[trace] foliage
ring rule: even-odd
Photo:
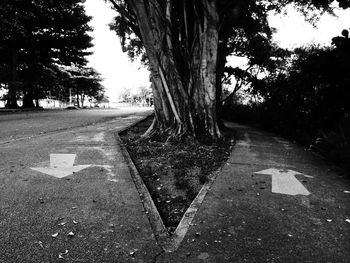
[[[265,85],[255,87],[265,100],[264,107],[269,112],[274,112],[274,118],[280,119],[284,118],[288,123],[292,123],[297,127],[304,127],[310,130],[324,129],[336,125],[341,119],[349,119],[350,109],[349,103],[350,98],[348,66],[350,62],[350,42],[348,37],[338,37],[333,38],[334,48],[322,48],[313,46],[295,50],[295,58],[287,73],[282,73],[272,78],[270,77],[265,79]],[[285,127],[280,127],[282,130],[287,129],[290,124]]]
[[[65,73],[58,73],[59,68],[57,65],[73,66],[72,65],[83,67],[87,63],[86,56],[91,54],[87,49],[92,47],[91,37],[86,33],[91,30],[88,24],[91,18],[85,14],[84,8],[82,4],[85,0],[66,0],[62,1],[48,0],[34,0],[30,1],[20,0],[2,0],[0,3],[0,54],[1,58],[0,67],[0,82],[7,84],[9,90],[8,97],[8,107],[16,107],[16,98],[23,95],[24,106],[33,107],[33,99],[39,99],[53,89],[48,80],[49,79],[55,83],[56,87],[62,87],[63,82],[59,80],[55,80],[54,77]]]
[[[152,0],[147,1],[133,0],[109,0],[118,14],[111,26],[120,37],[123,49],[133,59],[140,54],[144,59],[146,54],[152,78],[157,126],[160,131],[166,131],[175,136],[180,136],[187,134],[198,138],[203,133],[217,139],[221,135],[218,129],[218,118],[217,114],[222,93],[222,81],[225,75],[226,56],[233,55],[246,56],[250,62],[250,70],[244,73],[226,68],[234,74],[240,75],[243,82],[254,81],[256,85],[261,83],[257,77],[262,69],[274,73],[277,65],[283,61],[284,52],[273,45],[271,41],[272,31],[267,20],[268,11],[280,12],[285,5],[292,3],[306,15],[313,14],[316,9],[321,13],[327,11],[331,12],[331,0],[318,0],[308,1],[304,0],[260,1],[252,0],[246,1],[212,0],[168,1]],[[338,0],[342,7],[348,7],[348,1]]]
[[[67,70],[70,76],[67,81],[69,82],[69,86],[71,89],[71,95],[76,96],[78,105],[84,107],[83,103],[86,96],[93,98],[100,101],[104,99],[104,87],[100,83],[102,79],[99,73],[92,68],[87,68],[85,67],[79,68],[71,68]]]
[[[133,90],[129,88],[124,88],[120,94],[119,97],[120,100],[126,103],[130,103],[132,104],[137,103],[145,105],[151,106],[153,102],[153,98],[152,93],[150,87],[143,86],[139,86],[137,89]]]
[[[349,121],[346,123],[342,122],[338,124],[338,126],[333,128],[328,131],[322,132],[320,134],[316,139],[310,146],[310,150],[317,152],[322,155],[335,162],[339,165],[344,166],[347,172],[347,177],[350,177],[350,165],[349,161],[350,157],[350,123]]]
[[[296,49],[281,69],[278,74],[269,74],[258,82],[252,84],[253,91],[263,97],[263,103],[256,105],[234,105],[226,112],[226,117],[230,117],[239,121],[257,121],[267,128],[272,129],[283,135],[308,145],[312,144],[311,149],[316,151],[341,164],[346,165],[350,156],[349,134],[350,126],[350,78],[348,72],[350,60],[350,41],[348,31],[343,29],[342,35],[332,38],[333,47],[310,46]]]

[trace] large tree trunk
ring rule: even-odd
[[[79,109],[80,107],[80,102],[79,95],[77,92],[76,97],[76,104]]]
[[[218,39],[218,15],[216,5],[216,1],[210,0],[201,1],[205,11],[190,21],[186,15],[187,9],[184,16],[186,27],[181,33],[174,35],[170,27],[172,20],[171,11],[175,3],[171,0],[164,1],[164,7],[155,0],[144,1],[140,0],[128,0],[129,5],[134,9],[137,18],[142,40],[149,60],[152,78],[152,88],[154,96],[156,123],[154,127],[175,136],[187,135],[196,136],[208,135],[217,139],[220,135],[217,123],[217,77],[216,73],[217,65]],[[179,54],[183,48],[184,42],[180,38],[188,38],[188,46],[190,51],[186,59],[181,61]],[[186,1],[183,1],[183,8],[186,8]],[[193,14],[196,10],[190,10]]]
[[[17,103],[17,95],[19,82],[18,81],[17,75],[18,55],[18,50],[14,48],[12,50],[12,62],[11,69],[12,79],[8,86],[9,88],[7,96],[7,99],[5,107],[8,108],[19,108],[18,104]]]
[[[23,103],[22,108],[33,108],[35,107],[34,102],[34,98],[32,94],[28,93],[24,95],[23,98]]]
[[[23,103],[22,107],[25,108],[33,108],[35,107],[34,102],[34,94],[33,89],[34,89],[33,85],[29,84],[27,87],[27,90],[23,97]]]

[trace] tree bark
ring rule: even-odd
[[[176,136],[188,135],[197,137],[203,135],[207,135],[213,138],[221,137],[217,122],[217,74],[216,76],[218,49],[218,13],[215,0],[207,0],[201,2],[206,12],[191,20],[185,12],[189,12],[185,1],[181,1],[184,9],[185,27],[182,32],[175,33],[171,26],[174,22],[171,13],[174,4],[179,4],[179,2],[170,0],[161,3],[156,0],[143,1],[139,0],[128,0],[129,4],[133,9],[137,18],[141,36],[149,61],[152,79],[152,89],[154,96],[156,123],[153,127],[162,131],[167,131],[169,135]],[[186,59],[181,58],[183,52],[187,52]],[[188,50],[183,51],[183,45],[187,46]],[[189,30],[195,34],[190,38]]]
[[[18,50],[15,48],[13,48],[12,51],[12,55],[11,74],[12,78],[10,83],[9,84],[9,88],[7,96],[7,99],[5,107],[8,108],[19,108],[19,107],[17,103],[17,98],[18,84],[19,86],[17,74],[18,56]]]
[[[27,92],[23,97],[23,103],[22,108],[33,108],[35,107],[34,102],[34,98],[33,93],[30,87]]]

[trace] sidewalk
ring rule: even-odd
[[[263,132],[253,128],[231,123],[231,127],[238,131],[238,140],[228,161],[216,179],[204,200],[178,250],[172,253],[163,253],[158,257],[156,262],[251,262],[350,262],[350,223],[345,220],[350,218],[350,194],[346,192],[350,190],[350,181],[340,177],[318,157],[300,147],[272,134]]]

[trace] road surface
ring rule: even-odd
[[[111,120],[114,118],[124,118],[136,113],[136,114],[144,112],[144,108],[129,108],[114,109],[95,109],[73,110],[59,110],[37,111],[27,112],[5,113],[0,112],[0,144],[2,143],[35,136],[39,136],[43,134],[51,133],[57,131],[62,131],[73,128],[85,126],[92,124]]]
[[[140,110],[136,113],[129,109],[122,110],[85,110],[42,112],[2,115],[0,117],[0,262],[141,262],[148,261],[159,252],[140,199],[118,147],[114,133],[149,114],[149,110]]]

